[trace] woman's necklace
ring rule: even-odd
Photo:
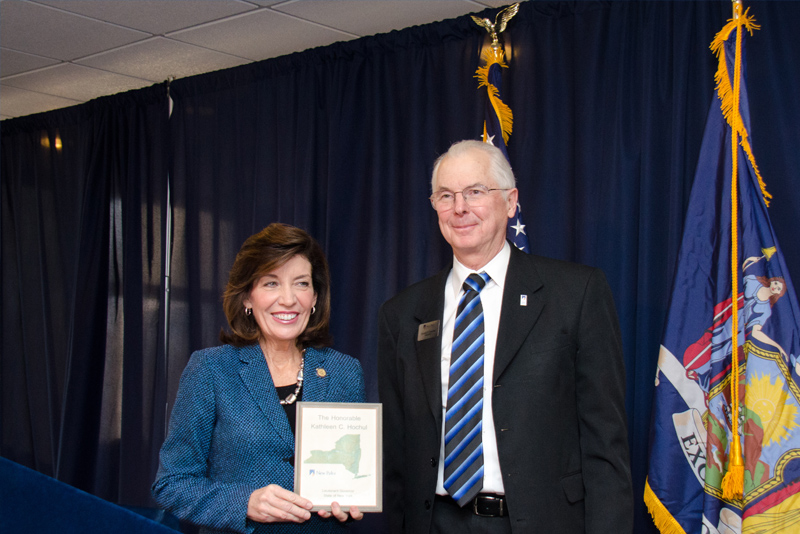
[[[302,387],[303,381],[303,373],[305,349],[301,350],[301,359],[299,369],[296,380],[297,380],[296,385],[294,392],[289,395],[284,399],[279,400],[281,405],[288,405],[292,404],[296,401]]]

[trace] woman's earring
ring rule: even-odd
[[[312,315],[314,314],[316,310],[315,306],[312,306],[311,316]]]
[[[252,308],[246,307],[245,308],[245,315],[247,316],[251,316],[252,314]]]

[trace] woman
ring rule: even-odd
[[[344,511],[335,501],[329,510],[311,514],[312,502],[293,493],[294,421],[297,400],[331,402],[364,402],[365,395],[362,368],[356,359],[325,347],[329,344],[330,290],[328,266],[320,246],[303,230],[283,224],[273,224],[244,241],[230,273],[223,304],[231,332],[221,331],[220,338],[224,345],[195,352],[184,370],[171,418],[168,435],[161,449],[159,470],[152,489],[155,501],[181,519],[201,526],[201,532],[281,533],[286,532],[338,532],[345,520],[363,517],[356,507]]]

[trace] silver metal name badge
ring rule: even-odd
[[[422,341],[428,339],[437,337],[439,334],[440,324],[440,320],[430,322],[426,323],[420,325],[418,329],[418,335],[417,340]]]

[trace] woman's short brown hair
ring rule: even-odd
[[[330,278],[328,265],[321,247],[308,233],[297,227],[279,223],[273,223],[247,239],[240,248],[230,272],[229,279],[223,295],[223,307],[231,332],[221,331],[219,340],[239,347],[252,344],[259,340],[261,332],[254,318],[245,314],[244,300],[248,298],[255,283],[263,276],[275,270],[295,256],[302,256],[310,262],[312,271],[312,285],[317,297],[316,308],[309,318],[306,328],[296,341],[299,348],[328,346],[331,342],[329,331],[330,311]]]

